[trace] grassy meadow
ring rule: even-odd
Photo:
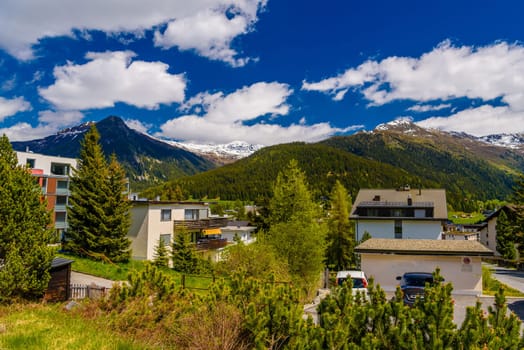
[[[22,303],[22,304],[0,305],[0,349],[21,350],[40,350],[44,349],[63,350],[68,349],[99,350],[116,350],[155,349],[123,338],[117,334],[109,331],[102,325],[65,310],[63,304],[33,304]]]

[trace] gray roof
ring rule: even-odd
[[[411,189],[407,190],[389,189],[360,189],[354,202],[351,212],[351,218],[363,218],[355,214],[358,206],[375,207],[385,207],[389,208],[398,207],[408,207],[408,197],[412,198],[412,207],[421,208],[434,207],[434,219],[447,219],[447,208],[446,193],[444,189]]]
[[[481,242],[470,240],[441,240],[419,239],[390,239],[372,238],[360,244],[354,250],[358,253],[375,253],[392,254],[415,255],[452,255],[459,256],[463,255],[476,256],[492,256],[494,252],[480,243]]]
[[[57,268],[66,265],[72,264],[75,261],[73,260],[72,260],[60,257],[54,257],[51,264],[51,268]]]

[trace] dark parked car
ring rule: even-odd
[[[396,279],[400,281],[400,287],[403,293],[403,300],[406,305],[412,306],[417,298],[418,297],[422,299],[424,298],[424,292],[426,285],[432,286],[434,282],[433,273],[419,272],[406,272],[401,276],[397,276]]]

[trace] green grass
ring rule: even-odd
[[[131,260],[127,263],[121,263],[113,264],[100,261],[96,261],[89,259],[67,254],[59,253],[57,256],[73,260],[72,270],[116,281],[127,280],[128,274],[134,271],[140,271],[145,268],[144,261]],[[213,281],[213,277],[210,275],[194,275],[184,274],[165,268],[164,271],[173,277],[178,286],[184,284],[185,288],[199,290],[207,290]]]
[[[477,212],[472,213],[456,212],[448,212],[448,219],[451,221],[455,224],[473,224],[478,223],[484,220],[485,216],[481,213],[475,213]]]
[[[516,297],[524,297],[524,293],[523,293],[500,282],[492,277],[492,272],[488,266],[482,266],[483,294],[488,295],[494,295],[498,291],[500,287],[503,287],[505,296]]]
[[[155,349],[131,341],[111,332],[101,325],[96,324],[89,320],[71,314],[63,309],[61,304],[15,304],[8,306],[0,306],[0,349],[21,350],[34,350],[49,349],[60,350],[64,349],[103,350],[122,350]]]
[[[108,279],[116,281],[127,280],[128,274],[132,271],[139,271],[144,269],[144,261],[131,260],[127,263],[108,263],[101,261],[96,261],[89,259],[67,254],[59,253],[58,256],[73,260],[72,270]]]

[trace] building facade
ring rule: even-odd
[[[47,205],[47,209],[51,211],[52,215],[52,221],[57,235],[56,239],[60,239],[67,228],[67,214],[66,209],[68,205],[69,197],[70,176],[72,175],[72,169],[76,169],[77,165],[77,159],[71,158],[44,155],[30,152],[16,152],[19,165],[24,165],[28,167],[42,189],[42,193]]]
[[[407,272],[424,272],[433,273],[438,267],[445,281],[453,284],[453,293],[467,295],[482,295],[482,258],[493,256],[493,251],[486,247],[476,240],[469,241],[463,240],[423,240],[415,239],[409,240],[387,239],[376,239],[372,238],[362,243],[355,248],[355,252],[360,255],[361,263],[361,269],[386,291],[393,292],[398,285],[397,276],[401,276]]]
[[[221,228],[227,225],[228,217],[219,217],[211,215],[208,202],[191,202],[138,200],[132,201],[131,216],[131,225],[128,235],[131,241],[132,257],[139,260],[153,260],[156,248],[161,240],[167,248],[171,246],[176,229],[183,229],[190,232],[192,241],[196,244],[197,249],[205,250],[222,248],[227,245],[227,239],[221,237]]]
[[[350,217],[355,222],[356,240],[360,241],[365,232],[369,233],[373,238],[418,239],[440,239],[447,220],[447,207],[445,189],[411,189],[407,186],[397,189],[361,189],[354,202]]]

